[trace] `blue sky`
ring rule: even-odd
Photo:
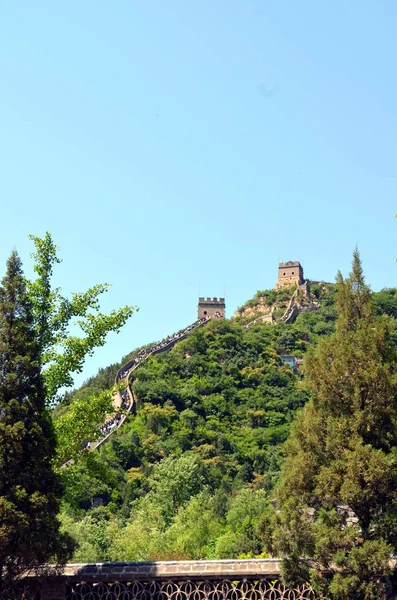
[[[55,277],[66,294],[103,281],[114,284],[103,303],[105,310],[131,303],[141,307],[120,335],[110,336],[108,343],[89,360],[77,383],[139,345],[161,338],[195,319],[198,295],[226,296],[228,316],[259,289],[274,287],[278,261],[301,260],[307,277],[332,281],[338,268],[347,274],[354,245],[360,248],[368,281],[374,289],[396,285],[397,183],[396,161],[397,129],[396,108],[397,4],[391,0],[282,1],[278,0],[139,0],[71,0],[63,2],[21,0],[0,5],[0,183],[1,215],[0,258],[3,265],[14,245],[20,252],[28,274],[30,267],[28,234],[52,233],[64,260]]]

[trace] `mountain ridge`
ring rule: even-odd
[[[296,413],[309,399],[302,372],[295,373],[283,360],[284,354],[302,358],[308,349],[333,332],[335,327],[335,286],[325,284],[311,289],[320,304],[317,310],[301,312],[291,325],[278,320],[274,326],[258,322],[248,328],[238,318],[214,320],[190,333],[167,353],[149,357],[134,373],[131,385],[135,400],[134,412],[98,452],[92,452],[68,469],[65,499],[62,517],[64,527],[78,541],[75,561],[230,558],[260,556],[265,552],[271,516],[269,505],[283,456],[283,446]],[[397,289],[372,293],[376,312],[397,317]],[[102,380],[92,380],[83,393],[91,393],[106,382],[101,373]],[[77,389],[75,398],[83,392]]]

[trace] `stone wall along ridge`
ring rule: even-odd
[[[134,397],[131,391],[130,384],[130,380],[134,372],[151,356],[171,350],[179,341],[181,341],[187,337],[188,333],[193,330],[203,326],[210,321],[211,317],[206,318],[208,319],[202,321],[198,320],[186,328],[184,328],[185,332],[174,339],[173,339],[167,344],[162,345],[162,341],[152,346],[153,349],[146,354],[144,358],[137,363],[136,360],[136,356],[133,357],[121,366],[117,372],[115,379],[115,385],[117,386],[124,380],[129,399],[129,405],[126,411],[122,416],[119,425],[110,431],[107,435],[91,446],[96,449],[106,443],[112,434],[123,425],[128,415],[131,411],[135,403]],[[117,390],[117,402],[122,403],[121,391]]]

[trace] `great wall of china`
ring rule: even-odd
[[[116,390],[113,397],[113,405],[116,412],[121,408],[126,398],[118,388],[122,385],[128,397],[128,407],[122,414],[117,426],[112,429],[101,439],[90,444],[91,449],[98,449],[107,442],[111,435],[123,425],[136,402],[130,381],[138,367],[151,356],[171,350],[178,342],[183,340],[192,331],[207,324],[212,318],[221,318],[225,316],[225,298],[208,298],[200,297],[198,304],[198,320],[192,324],[166,339],[154,345],[146,351],[139,352],[122,365],[116,374],[115,381]],[[275,289],[296,286],[284,313],[279,320],[287,324],[293,322],[301,312],[316,310],[320,305],[314,301],[310,294],[308,281],[303,279],[303,270],[299,262],[290,261],[286,263],[280,263],[278,269],[278,277]],[[246,325],[245,330],[260,322],[275,323],[272,312],[261,315]]]
[[[139,353],[131,358],[121,366],[116,375],[115,380],[116,391],[114,395],[113,405],[116,411],[122,406],[123,400],[123,393],[118,389],[120,385],[125,389],[125,393],[128,394],[128,407],[122,416],[118,426],[113,429],[104,437],[96,443],[91,444],[91,447],[97,449],[107,441],[114,431],[121,427],[134,406],[136,399],[132,391],[132,387],[130,384],[130,380],[134,373],[143,362],[149,359],[149,357],[171,350],[176,344],[184,339],[192,331],[207,324],[213,317],[207,316],[199,319],[170,338],[156,344],[146,351],[142,351],[142,355],[139,359]]]

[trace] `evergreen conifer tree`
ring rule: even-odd
[[[7,272],[0,286],[0,598],[11,598],[17,586],[17,581],[26,572],[51,559],[62,562],[67,556],[70,546],[68,538],[60,534],[57,516],[61,494],[61,486],[51,466],[55,450],[55,438],[51,418],[45,406],[45,391],[41,374],[40,351],[34,333],[31,306],[27,294],[20,259],[14,250],[7,263]]]
[[[329,338],[321,342],[307,358],[305,366],[306,381],[313,397],[297,418],[286,446],[286,458],[277,492],[278,524],[276,535],[278,550],[284,557],[285,576],[288,582],[311,579],[318,591],[328,598],[367,600],[386,598],[393,584],[390,560],[397,550],[397,359],[390,336],[394,321],[387,317],[376,317],[372,308],[370,291],[364,280],[359,254],[356,249],[353,258],[353,268],[348,280],[338,274],[338,319],[336,332]]]

